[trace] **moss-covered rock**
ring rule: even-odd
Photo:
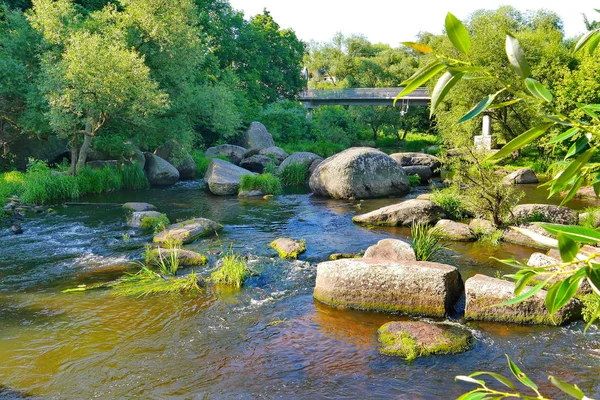
[[[360,252],[358,253],[334,253],[329,256],[329,260],[333,261],[338,260],[345,259],[358,258],[362,258],[364,254],[364,252]]]
[[[193,219],[170,225],[167,229],[155,235],[153,241],[157,243],[162,243],[170,239],[178,241],[184,244],[193,242],[195,240],[200,237],[214,234],[219,230],[223,228],[223,226],[216,222],[205,218],[195,218]]]
[[[413,361],[415,358],[437,354],[455,354],[470,350],[473,346],[473,338],[471,334],[468,330],[456,326],[445,324],[438,324],[412,321],[402,322],[393,321],[385,324],[378,329],[378,339],[380,343],[379,351],[383,354],[393,356],[403,357],[408,361]]]
[[[476,239],[475,235],[471,229],[468,224],[461,223],[446,219],[439,220],[435,226],[438,229],[441,236],[448,240],[459,241],[472,241]]]
[[[270,243],[270,247],[276,250],[281,258],[286,259],[297,259],[298,255],[306,251],[305,240],[296,240],[288,238],[279,238]]]
[[[158,248],[151,250],[147,256],[146,262],[152,264],[156,264],[161,257],[165,259],[171,256],[171,252],[176,251],[178,261],[180,266],[203,266],[207,264],[208,260],[206,256],[192,251],[183,249],[171,250],[166,249],[162,248]]]

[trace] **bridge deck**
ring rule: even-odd
[[[396,88],[364,88],[304,90],[297,100],[306,104],[306,108],[316,108],[323,105],[392,105],[394,100],[403,88],[398,87]],[[419,88],[404,98],[403,102],[407,102],[412,105],[429,105],[431,98],[426,88]]]

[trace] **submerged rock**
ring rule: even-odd
[[[546,222],[569,225],[576,225],[579,221],[579,216],[577,212],[567,207],[547,204],[522,204],[513,208],[512,213],[517,220],[523,220],[523,219],[540,217],[546,221],[536,221],[539,222]]]
[[[152,264],[156,265],[159,261],[161,257],[165,260],[169,258],[173,254],[175,255],[178,261],[180,266],[201,266],[206,265],[208,261],[207,257],[199,253],[184,249],[179,249],[175,251],[162,248],[157,248],[150,251],[149,257],[146,261]]]
[[[445,239],[457,241],[472,241],[476,239],[474,234],[470,227],[466,224],[453,221],[451,220],[443,219],[438,221],[435,227],[438,228],[439,232]]]
[[[379,351],[383,354],[393,356],[404,357],[407,361],[411,361],[418,357],[440,354],[457,354],[472,349],[473,345],[473,338],[471,333],[467,330],[453,325],[412,321],[402,321],[404,322],[393,321],[385,324],[378,329],[378,340],[380,343]]]
[[[159,218],[164,215],[166,218],[166,215],[156,211],[137,211],[132,213],[129,217],[127,221],[127,226],[134,228],[139,229],[143,228],[143,220],[146,218]]]
[[[128,203],[124,203],[122,207],[129,210],[137,212],[147,211],[151,211],[156,210],[155,206],[151,204],[142,202],[126,202]]]
[[[364,254],[363,252],[358,252],[360,253],[334,253],[329,256],[329,260],[333,261],[336,260],[347,259],[358,258],[362,258]]]
[[[306,251],[305,242],[304,240],[296,240],[288,238],[279,238],[270,243],[270,247],[276,250],[281,258],[286,259],[297,259],[298,255]]]
[[[547,250],[551,248],[551,246],[538,243],[529,237],[514,229],[511,229],[514,227],[510,227],[503,232],[502,240],[505,242],[511,243],[519,245],[538,249]],[[531,224],[523,224],[519,225],[519,228],[527,229],[536,233],[543,236],[550,237],[550,234],[538,225],[529,223]]]
[[[239,190],[241,177],[248,174],[255,175],[252,172],[223,160],[217,159],[212,159],[205,175],[204,179],[211,193],[218,195],[225,196],[237,195]]]
[[[248,150],[244,147],[228,144],[224,144],[217,146],[208,148],[205,152],[205,157],[212,158],[218,156],[223,156],[228,158],[230,162],[236,165],[239,165],[245,154]]]
[[[309,182],[311,190],[318,195],[330,197],[337,199],[348,199],[353,198],[360,199],[390,196],[401,196],[407,194],[410,190],[410,184],[404,170],[390,157],[381,151],[365,147],[360,148],[350,148],[323,161],[315,170],[311,176]]]
[[[540,183],[535,173],[532,169],[528,168],[522,168],[508,175],[503,179],[503,183],[508,184],[529,184]]]
[[[246,131],[242,139],[242,146],[250,150],[257,149],[264,149],[270,147],[275,146],[275,143],[271,135],[263,124],[255,121],[256,122],[252,122]]]
[[[252,190],[248,191],[241,191],[239,192],[238,197],[243,198],[249,198],[264,197],[265,195],[262,191],[258,190]]]
[[[472,320],[506,322],[527,324],[561,325],[579,318],[581,313],[581,303],[577,300],[573,299],[553,315],[549,314],[545,305],[546,291],[542,290],[523,302],[511,305],[498,305],[515,297],[514,288],[515,283],[478,274],[465,281],[466,304],[465,311],[465,319]],[[532,288],[526,286],[523,293]]]
[[[162,243],[169,239],[177,240],[184,244],[193,242],[195,240],[200,237],[214,234],[224,227],[218,223],[206,218],[195,218],[193,219],[170,225],[166,230],[155,235],[153,241],[158,243]]]
[[[179,172],[174,166],[159,156],[147,152],[144,153],[146,161],[145,170],[148,180],[152,185],[163,186],[168,186],[177,183],[180,177]]]
[[[178,142],[172,139],[171,139],[156,149],[154,154],[166,160],[174,166],[178,171],[181,179],[193,179],[196,175],[196,166],[195,162],[187,150]]]
[[[443,209],[441,207],[429,200],[422,200],[412,199],[393,205],[384,207],[371,212],[353,217],[353,221],[360,224],[373,225],[396,226],[410,226],[415,222],[429,224],[434,223],[441,219],[444,215]]]
[[[400,262],[407,261],[416,261],[416,256],[414,251],[410,244],[407,243],[400,240],[388,238],[381,240],[375,245],[368,248],[364,254],[364,258],[372,258],[387,261],[396,261]]]
[[[435,317],[443,317],[449,314],[462,292],[463,284],[457,268],[440,263],[412,261],[393,262],[367,258],[360,259],[346,259],[325,262],[318,264],[314,297],[321,302],[332,306],[372,311],[394,312]]]

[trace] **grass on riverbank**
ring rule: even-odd
[[[278,194],[282,192],[282,187],[280,179],[276,176],[270,173],[267,173],[259,175],[242,175],[240,183],[240,192],[246,191],[247,192],[257,190],[267,195],[271,194],[273,195]]]

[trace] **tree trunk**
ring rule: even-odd
[[[78,134],[75,134],[72,139],[70,143],[71,151],[71,172],[70,170],[71,175],[75,176],[77,171],[78,148]]]
[[[404,129],[404,130],[401,137],[400,142],[400,146],[403,146],[405,142],[408,132],[408,129]]]
[[[83,143],[79,152],[79,156],[77,162],[77,169],[80,169],[84,167],[86,163],[87,158],[87,154],[90,148],[93,136],[89,135],[87,132],[84,135],[84,139]]]

